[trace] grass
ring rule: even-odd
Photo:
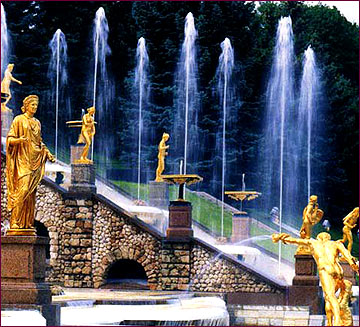
[[[186,192],[186,199],[191,202],[193,208],[192,215],[193,219],[218,235],[221,235],[221,207],[218,205],[191,192]],[[113,181],[113,183],[137,199],[138,186],[137,183],[118,181]],[[226,237],[230,237],[232,232],[232,217],[231,213],[224,211],[223,235]],[[140,198],[145,201],[148,201],[149,197],[149,190],[147,184],[140,184]],[[169,201],[176,200],[178,191],[176,186],[169,186]]]

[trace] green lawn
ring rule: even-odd
[[[194,220],[200,223],[218,235],[221,235],[221,207],[218,205],[191,192],[186,192],[185,198],[191,202],[193,208],[192,215]],[[137,198],[138,187],[136,183],[120,181],[114,181],[112,182],[134,197]],[[231,237],[232,225],[232,215],[228,211],[224,211],[224,237]],[[147,184],[140,184],[140,198],[143,200],[148,201],[149,197],[148,194],[149,190]],[[170,186],[169,191],[169,195],[170,201],[175,200],[177,197],[178,191],[176,186]]]

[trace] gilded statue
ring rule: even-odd
[[[95,134],[95,122],[94,118],[95,110],[96,112],[95,107],[91,107],[87,109],[87,114],[84,115],[82,119],[82,124],[81,131],[77,144],[81,144],[85,143],[82,153],[79,160],[76,160],[76,163],[85,164],[92,164],[93,162],[87,158],[90,146],[92,142],[93,138]]]
[[[356,226],[359,216],[359,207],[355,207],[346,217],[343,218],[343,225],[344,223],[343,232],[343,239],[339,241],[343,242],[344,244],[347,240],[348,242],[347,248],[350,253],[351,253],[353,244],[352,229]]]
[[[348,280],[344,280],[344,286],[341,290],[338,299],[340,307],[340,315],[344,326],[353,326],[353,319],[351,311],[349,304],[351,300],[352,292],[352,283]]]
[[[8,195],[7,209],[11,211],[10,224],[10,228],[7,232],[7,235],[36,235],[34,227],[34,216],[36,188],[44,176],[46,160],[55,162],[55,158],[44,144],[41,137],[41,124],[34,116],[38,108],[39,98],[35,95],[30,95],[23,100],[22,114],[15,117],[11,125],[6,142],[6,171]]]
[[[318,205],[317,200],[318,199],[316,195],[311,195],[309,199],[309,201],[308,205],[304,208],[303,213],[303,221],[302,226],[300,230],[300,237],[304,239],[309,239],[311,238],[312,226],[313,226],[318,223],[322,218],[324,213],[321,209],[320,210]],[[299,254],[309,254],[307,248],[305,247],[299,246],[296,253]]]
[[[294,238],[285,233],[271,235],[274,243],[281,241],[285,244],[294,244],[301,245],[308,248],[316,263],[318,268],[318,272],[324,295],[325,303],[325,307],[328,319],[328,326],[344,326],[345,319],[341,315],[341,310],[339,298],[336,297],[336,293],[339,289],[344,292],[349,288],[348,281],[345,282],[343,270],[339,262],[339,254],[348,262],[350,266],[354,271],[358,272],[359,266],[349,252],[340,241],[332,241],[329,233],[323,232],[317,235],[316,239],[312,239]]]
[[[163,133],[163,135],[158,147],[158,166],[156,172],[156,177],[155,181],[158,182],[162,182],[163,180],[161,176],[165,168],[165,156],[169,155],[168,154],[168,152],[166,151],[169,147],[169,145],[166,145],[166,141],[167,142],[169,138],[169,134],[165,133]]]
[[[2,112],[3,111],[7,111],[11,109],[7,108],[7,104],[10,100],[12,96],[11,97],[10,85],[12,81],[13,81],[21,85],[23,83],[12,76],[12,72],[14,67],[14,64],[8,64],[4,74],[4,77],[1,83],[1,93],[3,93],[7,95],[6,99],[1,105]]]

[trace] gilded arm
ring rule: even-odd
[[[345,247],[341,242],[335,242],[337,243],[339,252],[343,255],[344,259],[348,262],[352,269],[358,273],[359,269],[358,262],[357,264],[354,258],[353,258],[351,254]]]
[[[290,236],[291,235],[284,233],[280,233],[282,234],[272,234],[272,240],[275,244],[276,243],[279,241],[281,241],[285,244],[295,244],[299,245],[310,246],[311,245],[311,241],[307,239],[294,238]]]

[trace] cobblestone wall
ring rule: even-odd
[[[191,257],[192,266],[191,271],[191,289],[195,291],[216,292],[228,292],[273,293],[280,293],[280,291],[241,268],[239,265],[236,265],[228,260],[221,258],[219,254],[203,247],[200,245],[195,245],[192,250]]]
[[[151,289],[161,289],[158,281],[160,277],[160,254],[161,242],[153,236],[131,223],[131,218],[117,213],[102,203],[97,203],[94,208],[93,258],[92,264],[94,287],[99,287],[105,283],[108,271],[112,264],[116,261],[122,259],[127,259],[134,260],[143,266],[148,279],[148,284]]]

